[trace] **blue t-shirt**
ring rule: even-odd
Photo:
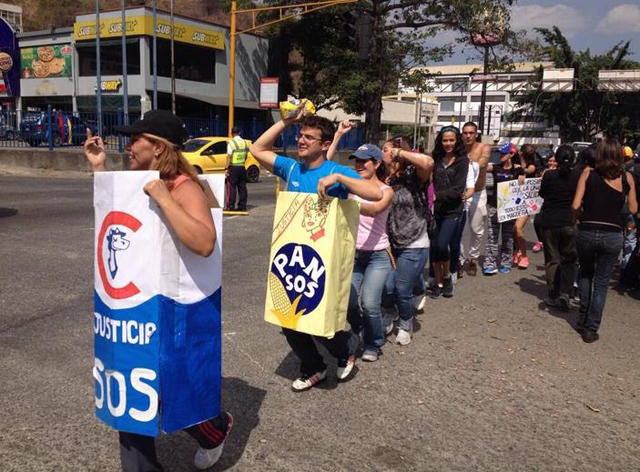
[[[320,166],[309,170],[304,163],[300,163],[293,159],[278,155],[277,154],[274,166],[274,174],[281,178],[287,182],[286,190],[291,192],[312,193],[316,193],[319,180],[331,174],[337,173],[354,178],[361,179],[360,175],[352,169],[331,161],[326,161]],[[327,193],[329,196],[347,199],[350,192],[348,188],[342,184],[337,183],[328,189]]]

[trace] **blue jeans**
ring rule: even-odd
[[[347,318],[352,329],[357,334],[364,328],[364,350],[377,351],[385,343],[381,310],[381,301],[387,278],[392,268],[391,261],[386,249],[376,251],[356,251]]]
[[[431,249],[430,254],[432,262],[443,262],[450,261],[452,256],[450,250],[450,245],[452,244],[459,222],[459,218],[436,218],[437,228],[437,237],[431,243]],[[458,249],[457,257],[459,257],[459,247]]]
[[[461,216],[458,220],[457,226],[450,244],[450,273],[457,273],[460,265],[461,244],[464,231],[467,219],[467,210],[464,210]]]
[[[400,319],[399,326],[402,330],[412,331],[413,327],[413,318],[415,314],[415,308],[413,302],[413,290],[416,280],[424,269],[428,259],[428,250],[425,248],[412,248],[408,249],[396,249],[392,251],[396,262],[396,270],[389,273],[382,303],[385,308],[390,308],[396,305]]]
[[[578,280],[580,297],[580,312],[587,314],[583,321],[584,327],[597,332],[600,325],[610,279],[616,262],[622,249],[623,237],[621,232],[579,229],[577,236],[577,247],[580,265],[580,275]]]

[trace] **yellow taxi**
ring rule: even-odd
[[[232,138],[222,137],[198,137],[185,142],[182,152],[185,157],[196,169],[200,173],[220,173],[224,172],[227,160],[227,143]],[[258,162],[252,154],[248,153],[245,165],[247,172],[247,180],[252,183],[258,181],[260,173],[260,166]],[[245,140],[249,146],[253,143],[249,140]]]

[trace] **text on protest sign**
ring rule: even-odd
[[[497,183],[497,204],[498,220],[500,223],[528,215],[536,214],[540,212],[542,206],[543,200],[539,195],[541,182],[541,178],[530,178],[525,180],[524,184],[520,185],[518,180]]]

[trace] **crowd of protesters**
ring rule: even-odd
[[[480,266],[485,277],[508,273],[515,268],[526,270],[529,266],[524,232],[529,216],[503,221],[498,218],[497,187],[499,183],[541,176],[539,195],[545,200],[534,222],[536,237],[533,252],[543,250],[548,294],[545,302],[550,308],[570,311],[573,298],[580,302],[577,328],[586,343],[597,341],[609,284],[616,264],[621,264],[621,283],[628,285],[638,284],[640,262],[637,233],[640,166],[629,149],[610,138],[581,152],[577,159],[571,146],[560,146],[542,171],[536,164],[536,147],[527,143],[518,150],[511,142],[498,147],[499,161],[490,163],[491,147],[478,141],[478,127],[469,121],[461,130],[451,125],[440,129],[431,152],[412,150],[404,137],[385,141],[381,149],[373,143],[360,146],[352,155],[354,169],[332,162],[340,139],[353,125],[345,121],[338,126],[319,116],[305,116],[303,103],[300,112],[273,125],[249,149],[265,168],[285,180],[287,191],[316,193],[321,197],[352,198],[360,203],[360,215],[347,319],[350,325],[330,339],[283,328],[284,337],[300,362],[300,374],[292,383],[293,391],[305,391],[327,378],[327,366],[316,345],[321,343],[337,361],[337,380],[348,381],[353,370],[359,345],[363,344],[362,361],[377,362],[386,336],[396,332],[393,342],[404,346],[412,342],[414,316],[431,299],[453,298],[458,279],[465,274],[476,277]],[[197,175],[178,150],[184,140],[182,122],[169,112],[152,111],[136,124],[119,130],[132,137],[128,148],[132,170],[160,169],[160,179],[149,182],[143,190],[157,203],[182,244],[204,258],[210,255],[217,236]],[[200,445],[193,463],[201,470],[216,464],[234,422],[230,414],[222,410],[218,416],[186,429]],[[154,438],[120,431],[120,441],[123,470],[163,470],[156,457]],[[272,148],[278,136],[295,123],[299,123],[298,160],[276,154]],[[105,170],[106,155],[103,140],[88,133],[84,151],[95,172]],[[467,251],[462,247],[466,229],[469,233]],[[480,254],[486,227],[485,256]],[[487,189],[487,175],[492,176],[493,188]]]
[[[621,285],[638,285],[640,262],[637,239],[640,160],[615,139],[607,139],[582,151],[577,157],[572,146],[562,145],[543,162],[533,144],[524,144],[519,149],[509,142],[496,148],[499,158],[489,163],[492,147],[479,143],[477,126],[469,121],[460,129],[448,125],[438,132],[432,153],[412,152],[404,138],[385,141],[381,154],[372,159],[360,150],[353,154],[358,172],[371,160],[378,171],[379,184],[387,189],[386,198],[376,215],[362,213],[359,237],[371,242],[371,216],[387,251],[385,260],[391,259],[373,276],[363,278],[359,261],[372,258],[372,249],[358,245],[349,316],[354,333],[364,332],[364,361],[376,361],[383,341],[380,333],[390,334],[394,331],[393,319],[397,320],[397,333],[393,342],[403,345],[411,343],[413,316],[424,307],[426,299],[453,298],[457,281],[465,274],[476,277],[479,266],[485,276],[508,273],[513,269],[526,270],[529,266],[525,229],[530,216],[504,221],[498,219],[498,183],[516,180],[523,185],[526,178],[541,178],[539,195],[543,200],[542,210],[533,219],[536,237],[532,244],[532,252],[544,251],[545,271],[548,292],[545,302],[549,308],[570,311],[573,300],[579,304],[576,328],[585,343],[597,341],[609,284],[616,265],[621,269]],[[342,133],[351,125],[344,121],[333,141],[331,160]],[[485,253],[481,258],[481,246],[486,229]],[[486,189],[487,175],[491,175],[493,183],[490,189]],[[375,145],[363,145],[369,152]],[[369,318],[367,323],[351,321]],[[387,286],[381,288],[385,273]],[[463,240],[469,240],[467,252]]]

